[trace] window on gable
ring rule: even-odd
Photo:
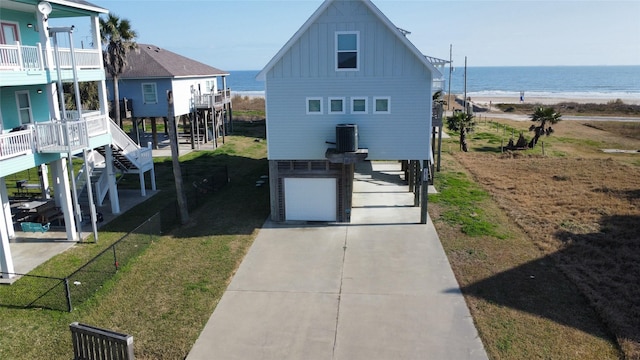
[[[157,92],[157,88],[155,83],[143,83],[142,85],[143,99],[143,103],[146,104],[156,104],[158,103]]]
[[[368,112],[367,107],[367,98],[365,97],[353,97],[355,98],[351,98],[351,113],[360,113],[365,114]]]
[[[321,114],[323,113],[322,104],[322,98],[310,97],[306,99],[307,105],[307,114]]]
[[[381,114],[387,114],[391,112],[390,109],[390,98],[388,97],[375,97],[374,100],[374,113]]]
[[[336,32],[336,70],[359,70],[359,32]]]
[[[345,112],[345,108],[344,103],[345,99],[343,98],[329,98],[329,112],[333,114],[344,114]]]

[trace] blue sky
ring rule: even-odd
[[[424,54],[447,59],[452,43],[454,65],[462,66],[466,55],[470,66],[640,65],[640,1],[483,1],[373,0],[374,4],[397,26],[410,31],[409,38]],[[262,68],[320,5],[322,0],[277,1],[273,0],[248,1],[240,0],[88,0],[129,21],[138,34],[137,42],[155,45],[224,70],[257,70]],[[80,25],[74,36],[77,41],[88,35]]]

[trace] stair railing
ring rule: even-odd
[[[109,121],[110,129],[113,141],[113,143],[120,149],[122,154],[137,168],[141,170],[146,169],[150,169],[153,165],[152,153],[151,148],[142,148],[131,139],[114,121]]]

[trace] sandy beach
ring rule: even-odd
[[[523,103],[549,105],[556,104],[563,102],[588,103],[605,104],[611,101],[616,101],[618,98],[607,99],[603,98],[588,98],[566,97],[558,96],[552,97],[530,96],[525,96]],[[520,103],[519,94],[514,94],[513,97],[471,96],[471,102],[479,106],[485,107],[489,107],[489,104],[497,104],[502,103],[513,104]],[[626,104],[640,105],[640,97],[624,97],[626,98],[619,98]],[[461,98],[462,98],[462,95],[456,95]]]

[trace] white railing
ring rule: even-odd
[[[36,46],[25,46],[18,43],[12,45],[0,44],[0,69],[21,71],[32,70],[42,70],[46,69],[54,70],[56,67],[55,49],[44,50],[39,42]],[[78,69],[98,69],[102,67],[101,49],[74,49],[76,64]],[[71,69],[72,65],[71,48],[59,48],[58,54],[61,69]],[[52,64],[45,64],[46,54],[47,50],[51,53]]]
[[[40,43],[36,46],[24,46],[17,43],[13,45],[0,44],[0,69],[17,70],[41,70],[44,68],[42,58],[39,54],[42,54]]]
[[[102,114],[97,110],[82,111],[82,120],[85,120],[87,123],[87,132],[90,137],[96,136],[104,134],[108,132],[108,126],[109,118],[105,115]],[[66,110],[66,119],[69,121],[80,120],[80,116],[77,110]]]
[[[74,151],[88,147],[87,138],[87,123],[83,120],[75,121],[35,123],[36,141],[38,152],[65,152]]]
[[[137,169],[144,171],[153,168],[152,148],[148,147],[142,148],[137,144],[113,121],[109,121],[111,136],[112,134],[112,143],[119,147],[123,156],[124,155]]]
[[[220,105],[231,102],[231,90],[227,88],[225,97],[225,91],[222,90],[215,93],[212,93],[200,95],[194,95],[194,103],[195,107],[205,107],[210,108],[216,105]]]
[[[26,130],[23,130],[5,134],[0,134],[0,160],[2,160],[17,156],[35,152],[33,137],[33,132],[30,128]]]
[[[102,64],[101,61],[101,54],[99,49],[74,49],[76,65],[79,69],[96,68],[100,68]],[[58,51],[60,66],[61,69],[72,69],[72,64],[71,48],[59,48]],[[55,49],[50,49],[51,57],[53,60],[53,64],[49,68],[56,69],[56,58],[54,54]]]

